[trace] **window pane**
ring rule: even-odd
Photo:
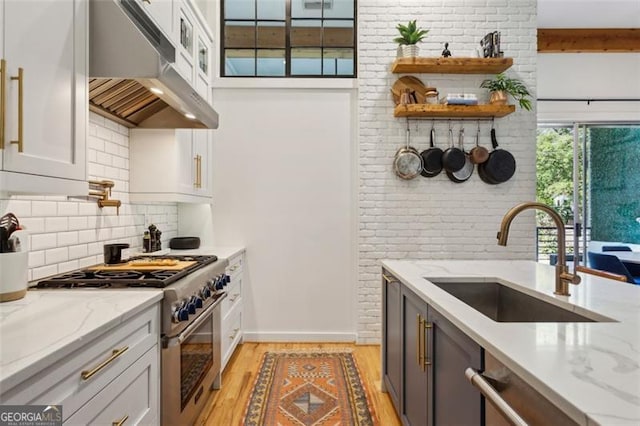
[[[255,59],[254,57],[255,53],[254,49],[242,50],[225,49],[225,76],[251,76],[255,75]]]
[[[321,75],[321,49],[317,48],[291,48],[291,75]]]
[[[291,47],[318,47],[322,46],[322,40],[321,27],[322,21],[318,20],[292,20],[291,26]]]
[[[225,0],[224,5],[224,19],[255,19],[255,0]]]
[[[284,22],[258,22],[257,33],[257,48],[278,48],[285,49],[285,26]]]
[[[286,17],[286,10],[285,6],[286,4],[285,0],[258,0],[257,9],[258,19],[269,20],[284,20]]]
[[[257,51],[257,76],[285,76],[285,50],[270,50],[262,49]]]
[[[325,4],[324,14],[324,18],[354,18],[354,0],[332,0],[330,6]]]
[[[337,49],[333,48],[331,49],[324,49],[323,54],[323,75],[354,75],[354,53],[353,49]]]
[[[225,48],[255,48],[255,23],[250,21],[246,21],[244,22],[226,22],[225,29]]]
[[[340,47],[352,47],[355,45],[354,40],[353,21],[338,21],[324,20],[324,31],[323,46]]]

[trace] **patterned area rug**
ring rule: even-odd
[[[266,352],[250,397],[243,422],[244,426],[285,426],[294,425],[314,426],[359,425],[364,426],[377,425],[372,408],[367,397],[367,392],[360,377],[353,354],[345,352]]]

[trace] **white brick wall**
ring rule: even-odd
[[[134,250],[141,250],[143,231],[153,222],[162,232],[163,247],[168,246],[168,241],[177,234],[177,207],[176,203],[156,204],[129,204],[129,144],[128,129],[91,112],[90,117],[87,153],[88,165],[88,179],[109,179],[115,182],[111,198],[122,200],[120,214],[116,216],[116,209],[107,207],[100,209],[95,201],[86,201],[57,196],[15,196],[0,201],[0,213],[13,212],[30,233],[29,280],[37,280],[47,276],[101,263],[104,243],[128,242]]]
[[[506,259],[534,259],[534,214],[523,215],[514,222],[508,247],[497,247],[496,235],[502,215],[516,203],[535,199],[535,142],[536,114],[518,109],[515,114],[495,121],[498,142],[515,156],[518,168],[513,179],[501,185],[487,185],[475,174],[466,183],[458,184],[449,181],[445,173],[430,179],[420,177],[406,182],[395,176],[392,164],[396,150],[405,144],[406,120],[394,118],[390,88],[400,75],[389,73],[390,65],[396,55],[395,26],[413,19],[430,31],[424,42],[420,44],[421,56],[438,57],[447,41],[453,56],[470,56],[482,37],[490,31],[499,30],[502,36],[502,49],[507,57],[513,57],[514,65],[506,74],[522,79],[535,97],[536,73],[536,0],[395,0],[361,0],[359,4],[359,227],[358,238],[359,255],[358,310],[358,341],[363,344],[380,342],[380,284],[380,259]],[[427,85],[436,87],[441,94],[461,92],[476,93],[484,100],[487,96],[479,85],[486,75],[455,75],[423,74],[417,76]],[[427,148],[431,120],[411,121],[412,146],[420,151]],[[438,147],[446,148],[447,122],[435,122]],[[474,142],[476,122],[465,122],[468,146]],[[480,143],[490,148],[489,123],[483,123]],[[456,136],[461,123],[452,121]]]

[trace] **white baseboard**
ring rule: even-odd
[[[357,337],[356,333],[346,332],[265,332],[243,331],[243,341],[246,342],[356,342]]]

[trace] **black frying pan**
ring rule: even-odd
[[[511,153],[505,150],[499,148],[494,127],[491,130],[491,139],[494,150],[489,155],[488,160],[478,166],[478,172],[481,179],[485,182],[491,184],[499,184],[507,181],[514,175],[516,168],[516,163],[515,159]]]
[[[433,177],[438,175],[442,170],[442,160],[443,152],[440,148],[436,147],[434,143],[435,137],[435,130],[433,124],[430,133],[430,148],[423,150],[420,154],[422,158],[423,162],[423,168],[421,174],[424,177]]]
[[[442,157],[442,164],[444,169],[449,172],[456,172],[460,170],[464,167],[466,161],[466,157],[464,152],[459,148],[454,146],[453,133],[451,127],[449,127],[449,148],[444,151]]]

